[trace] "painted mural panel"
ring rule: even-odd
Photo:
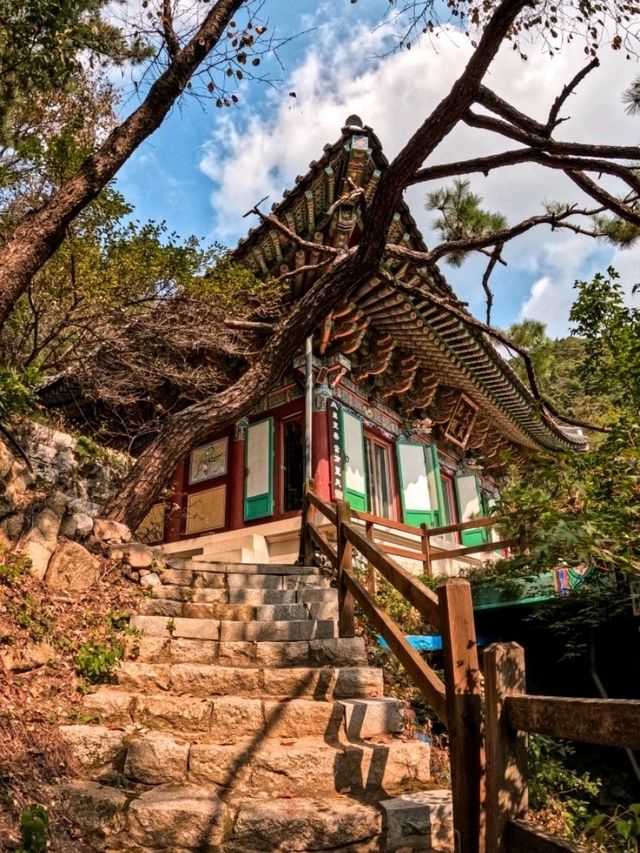
[[[228,440],[226,437],[194,449],[190,455],[189,470],[189,484],[191,485],[225,475],[227,470]]]
[[[225,526],[226,486],[222,485],[212,489],[208,489],[188,496],[185,529],[185,533],[193,534],[208,530],[218,529]]]
[[[248,426],[247,434],[245,463],[246,467],[244,512],[245,520],[251,520],[268,516],[273,514],[273,418],[268,418]]]

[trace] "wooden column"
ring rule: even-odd
[[[527,735],[511,729],[508,723],[505,705],[505,697],[525,693],[525,667],[524,650],[516,643],[491,644],[485,649],[483,657],[485,684],[485,734],[487,777],[486,785],[487,819],[487,849],[496,853],[507,853],[507,843],[505,833],[507,822],[523,817],[528,807],[527,770]]]
[[[331,496],[330,439],[329,434],[329,420],[326,405],[321,409],[314,406],[312,436],[312,473],[314,485],[314,490],[318,497],[324,501],[331,501]]]
[[[171,495],[168,504],[168,509],[165,521],[165,542],[174,542],[179,541],[182,532],[184,515],[186,507],[186,495],[184,494],[185,462],[181,462],[177,467],[172,478]]]
[[[227,499],[230,503],[229,516],[229,523],[230,529],[238,529],[244,527],[244,499],[245,477],[245,450],[248,421],[245,417],[235,423],[230,462],[230,476],[228,480],[228,487],[229,493]]]
[[[349,589],[343,576],[343,570],[352,571],[352,544],[345,538],[342,524],[351,522],[351,513],[349,503],[345,501],[336,501],[337,519],[337,546],[338,568],[339,618],[339,637],[353,637],[355,633],[355,618],[354,614],[355,600],[352,593]]]
[[[453,802],[453,810],[456,853],[496,853],[485,846],[484,782],[484,757],[482,723],[482,697],[470,584],[466,580],[452,579],[438,590],[443,651]]]

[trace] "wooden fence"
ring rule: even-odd
[[[348,502],[325,503],[308,487],[303,508],[301,553],[306,564],[313,563],[316,547],[337,573],[340,636],[354,636],[356,603],[382,637],[448,730],[456,853],[557,853],[581,849],[541,831],[524,820],[528,805],[527,765],[526,760],[527,731],[608,746],[640,749],[640,701],[566,698],[526,695],[524,650],[515,643],[488,646],[483,653],[484,688],[480,671],[470,584],[458,578],[445,582],[435,593],[394,560],[391,555],[415,560],[415,551],[383,548],[373,540],[370,527],[362,528],[362,521],[398,529],[406,526],[351,511]],[[401,627],[378,605],[371,590],[362,585],[353,572],[353,549],[366,559],[372,572],[377,571],[417,609],[424,620],[443,636],[444,682],[417,651],[410,646]],[[506,540],[444,552],[445,557],[457,557],[513,545]],[[425,567],[435,558],[428,548],[429,539],[465,526],[452,525],[423,531]],[[312,518],[314,510],[329,522],[335,543],[330,542]],[[479,520],[467,523],[467,527],[480,527]]]

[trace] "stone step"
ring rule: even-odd
[[[172,568],[185,569],[196,571],[227,574],[234,574],[303,576],[310,577],[327,575],[327,571],[321,568],[303,566],[292,564],[258,563],[241,563],[222,561],[213,561],[203,556],[184,561],[168,561],[168,565]]]
[[[453,811],[451,790],[426,790],[403,794],[394,798],[381,801],[385,842],[385,851],[417,850],[438,851],[449,853],[454,850],[453,839]]]
[[[219,695],[251,696],[259,698],[270,696],[283,696],[346,699],[378,697],[383,695],[383,674],[381,669],[372,667],[309,667],[270,669],[252,669],[202,664],[146,664],[135,661],[125,661],[117,672],[117,680],[122,687],[132,691],[156,693],[166,691],[200,697],[209,697]]]
[[[205,588],[194,588],[189,586],[172,584],[155,587],[153,591],[153,599],[189,603],[244,604],[254,606],[301,603],[307,605],[323,603],[334,603],[337,608],[338,596],[337,589],[333,588],[284,590]]]
[[[141,636],[137,642],[137,661],[149,663],[186,663],[215,664],[232,667],[278,668],[283,667],[366,666],[368,662],[363,637],[322,639],[306,641],[278,642],[230,642],[208,641],[180,638],[168,638],[157,636]]]
[[[299,572],[291,574],[265,574],[212,572],[201,569],[164,569],[159,575],[161,582],[166,585],[178,585],[199,588],[222,589],[269,589],[274,590],[319,589],[330,588],[331,577],[320,574],[303,574]]]
[[[385,733],[397,733],[403,729],[402,702],[388,697],[353,700],[312,699],[304,698],[267,699],[227,696],[206,698],[188,695],[179,696],[170,693],[154,694],[131,692],[123,688],[109,687],[84,696],[82,710],[93,715],[97,722],[119,726],[141,726],[152,729],[180,733],[200,733],[212,740],[254,736],[266,738],[291,737],[297,738],[312,735],[320,735],[332,739],[347,730],[349,738],[367,737]]]
[[[426,784],[430,778],[430,747],[425,742],[388,737],[382,742],[352,741],[339,739],[329,742],[319,737],[251,740],[231,737],[224,743],[181,738],[155,730],[137,736],[99,726],[80,725],[60,727],[61,736],[73,756],[76,768],[87,778],[99,781],[120,773],[129,781],[149,785],[172,783],[189,783],[223,788],[254,795],[287,793],[293,795],[330,795],[337,792],[357,794],[402,791],[419,783]]]
[[[196,851],[200,853],[260,853],[264,851],[347,851],[351,853],[380,850],[382,824],[380,810],[374,805],[364,804],[346,797],[277,799],[261,800],[242,798],[230,801],[219,797],[216,788],[190,785],[161,785],[134,797],[129,792],[92,782],[76,781],[59,787],[58,792],[65,815],[81,829],[95,850],[140,853]]]
[[[186,617],[174,617],[141,615],[132,617],[129,626],[143,635],[165,638],[179,638],[209,641],[218,639],[221,643],[242,641],[255,642],[283,642],[335,638],[338,633],[337,622],[331,619],[313,620],[308,618],[301,620],[239,621]]]
[[[219,602],[202,602],[180,601],[162,598],[157,599],[152,598],[144,600],[138,609],[139,615],[152,615],[170,618],[182,617],[189,618],[203,618],[233,621],[261,621],[301,620],[313,618],[311,607],[306,609],[303,603],[272,604],[255,606],[243,604],[231,604]],[[313,606],[314,612],[332,614],[320,618],[337,618],[337,605],[331,604],[321,608],[317,605]]]

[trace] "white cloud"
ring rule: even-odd
[[[304,174],[310,160],[319,158],[324,143],[335,141],[346,116],[354,112],[375,129],[389,158],[394,156],[461,72],[472,50],[466,38],[456,31],[441,31],[437,40],[374,60],[383,48],[382,33],[355,26],[348,37],[326,25],[279,92],[268,95],[267,110],[260,104],[247,118],[229,114],[217,127],[199,165],[213,185],[211,197],[217,237],[232,241],[242,234],[247,222],[240,217],[259,199],[268,194],[270,203],[278,200],[297,174]],[[513,316],[545,316],[554,332],[564,333],[574,279],[598,263],[601,268],[614,253],[595,246],[592,241],[547,228],[531,231],[506,249],[509,268],[496,295],[498,300],[512,300]],[[636,67],[619,54],[604,50],[601,67],[590,75],[562,112],[573,117],[558,129],[558,138],[636,145],[640,132],[640,122],[625,115],[619,93],[636,74]],[[528,62],[522,62],[508,46],[500,53],[485,80],[498,94],[541,120],[562,87],[584,63],[583,47],[575,42],[554,58],[531,46]],[[519,166],[472,178],[472,187],[483,196],[486,207],[504,212],[512,223],[541,211],[544,200],[586,201],[583,195],[563,174],[532,166]],[[514,148],[518,144],[459,125],[431,156],[430,162],[442,162]],[[480,311],[478,264],[474,264],[471,278],[467,270],[449,275],[461,296]],[[427,186],[411,188],[406,196],[415,217],[429,243],[437,242],[422,204]],[[629,274],[639,256],[640,249],[633,256],[619,255],[618,265]],[[519,287],[505,286],[509,273]],[[529,294],[522,306],[522,293],[529,282]],[[295,90],[295,100],[285,94]]]

